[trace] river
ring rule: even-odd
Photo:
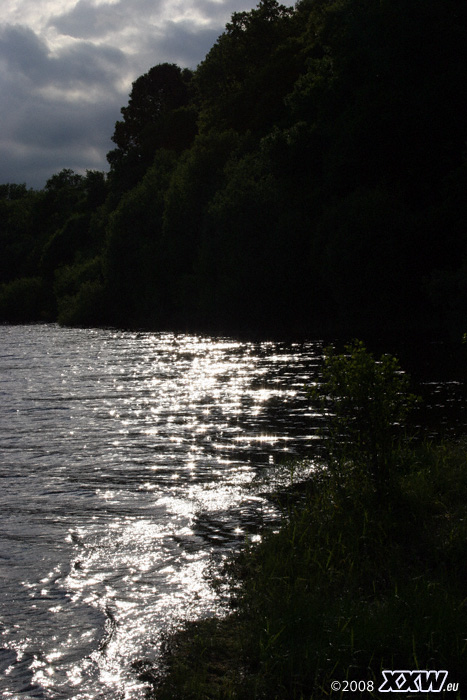
[[[0,689],[3,698],[28,698],[92,700],[143,700],[145,689],[131,665],[141,660],[157,662],[162,636],[186,620],[223,612],[227,603],[209,586],[209,573],[246,539],[259,540],[263,526],[276,522],[278,514],[263,494],[271,474],[287,480],[287,460],[312,453],[323,418],[312,411],[304,387],[319,379],[322,343],[243,342],[233,339],[166,333],[143,333],[90,329],[63,329],[54,325],[0,326]],[[430,376],[423,382],[432,423],[466,433],[465,385],[444,372],[442,377]]]
[[[65,329],[52,325],[0,326],[0,689],[3,698],[73,698],[77,700],[142,700],[145,688],[132,669],[133,661],[156,659],[162,635],[185,620],[222,611],[225,602],[212,591],[206,574],[246,538],[259,539],[262,527],[277,515],[262,493],[261,473],[280,472],[284,460],[310,450],[320,421],[312,415],[304,386],[316,378],[322,351],[321,343],[240,342],[234,339],[171,334],[136,333],[111,330]]]

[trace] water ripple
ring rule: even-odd
[[[3,583],[0,610],[0,688],[5,698],[143,699],[145,687],[135,677],[130,664],[136,659],[157,657],[161,632],[183,620],[218,611],[222,603],[214,594],[205,576],[213,556],[222,557],[274,516],[271,507],[251,488],[257,470],[309,446],[315,431],[304,414],[303,386],[319,365],[320,344],[289,346],[182,335],[63,329],[53,326],[1,327],[0,381],[1,407],[0,575]]]

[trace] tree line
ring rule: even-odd
[[[15,184],[0,185],[0,320],[10,322],[58,320],[61,324],[299,335],[332,333],[416,332],[462,334],[467,310],[467,113],[467,4],[461,0],[303,0],[288,8],[273,0],[262,0],[252,11],[235,13],[217,41],[194,72],[169,63],[158,64],[136,80],[112,136],[115,148],[108,154],[109,173],[90,171],[81,176],[66,168],[50,178],[40,192]]]

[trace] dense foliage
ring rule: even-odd
[[[84,177],[67,169],[51,177],[42,192],[11,184],[0,186],[0,319],[8,321],[53,320],[68,324],[94,324],[302,334],[424,331],[461,334],[467,309],[467,269],[465,224],[467,212],[467,5],[461,0],[299,0],[293,8],[262,0],[254,10],[236,13],[195,72],[165,62],[137,79],[112,137],[116,147],[108,155],[110,174],[89,171]]]

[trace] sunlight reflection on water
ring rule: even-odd
[[[308,422],[304,386],[320,365],[320,344],[245,343],[232,340],[170,334],[130,333],[106,330],[60,329],[54,326],[1,327],[1,406],[2,491],[0,496],[2,601],[0,605],[0,687],[5,698],[142,699],[144,688],[130,668],[133,660],[157,658],[162,633],[184,620],[222,611],[225,602],[211,589],[205,572],[248,536],[258,538],[262,525],[276,516],[254,484],[258,472],[310,446],[318,428]]]

